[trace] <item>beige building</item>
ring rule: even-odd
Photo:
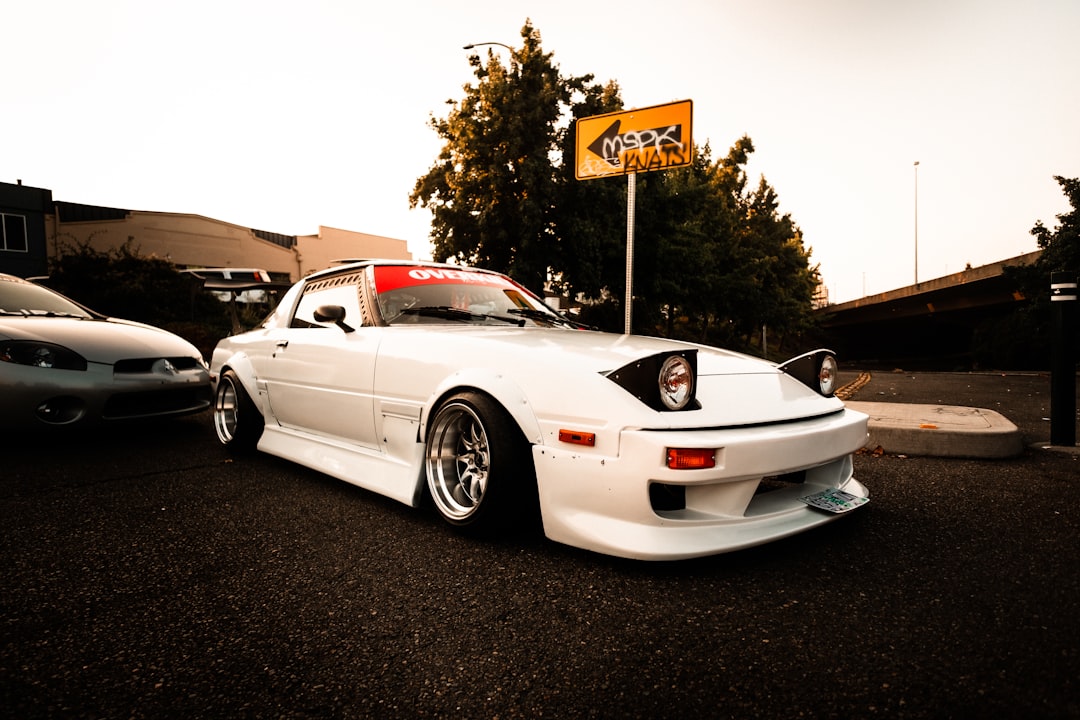
[[[120,248],[126,241],[137,254],[168,259],[179,268],[219,267],[252,268],[267,270],[275,280],[293,281],[344,258],[363,258],[412,259],[406,241],[358,232],[321,226],[317,234],[292,236],[246,228],[222,221],[191,214],[124,210],[56,201],[50,211],[45,213],[45,233],[48,257],[58,257],[70,248],[86,244],[98,251]]]

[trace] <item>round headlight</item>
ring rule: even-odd
[[[833,395],[837,387],[838,375],[838,364],[835,357],[831,355],[823,355],[818,373],[819,388],[822,395],[828,397]]]
[[[663,362],[658,378],[661,400],[665,407],[671,410],[681,410],[688,404],[693,395],[694,385],[694,373],[690,362],[684,357],[677,355],[672,355]]]

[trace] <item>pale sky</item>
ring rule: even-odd
[[[753,184],[763,174],[803,232],[834,303],[910,285],[915,278],[917,160],[918,279],[924,281],[1037,249],[1029,230],[1039,219],[1052,229],[1068,204],[1053,175],[1080,178],[1080,0],[713,0],[593,2],[586,0],[503,0],[362,2],[358,0],[252,1],[39,0],[7,3],[1,11],[0,181],[50,189],[57,200],[149,211],[189,213],[283,234],[314,234],[321,225],[405,239],[416,258],[430,258],[428,211],[407,206],[412,185],[434,163],[441,144],[427,122],[474,80],[463,44],[485,42],[519,45],[521,28],[529,17],[563,74],[618,81],[627,109],[692,99],[694,140],[720,158],[745,133],[757,147],[748,168]],[[611,219],[625,228],[625,213]]]

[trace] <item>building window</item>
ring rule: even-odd
[[[25,216],[12,214],[0,213],[0,250],[15,252],[28,252],[27,227]]]

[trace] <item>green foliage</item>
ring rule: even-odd
[[[816,267],[809,266],[810,251],[804,247],[801,233],[789,216],[780,214],[777,193],[762,177],[754,190],[749,190],[744,167],[754,147],[749,137],[742,137],[722,160],[713,163],[708,146],[696,150],[694,164],[689,168],[648,175],[639,202],[638,233],[650,240],[641,253],[642,263],[635,271],[635,296],[646,295],[646,316],[656,334],[748,349],[759,339],[761,327],[766,325],[779,350],[785,339],[798,336],[811,327],[811,299],[820,281]]]
[[[624,109],[617,83],[595,84],[591,75],[565,78],[540,47],[540,35],[527,21],[521,32],[522,46],[510,52],[508,68],[492,50],[484,63],[476,54],[469,58],[478,82],[464,86],[465,98],[449,102],[448,117],[430,122],[445,144],[435,164],[416,183],[409,202],[430,209],[433,215],[431,238],[435,259],[480,265],[505,272],[538,293],[547,285],[573,298],[586,298],[585,320],[611,332],[623,330],[621,306],[625,293],[627,217],[626,177],[616,177],[579,181],[574,177],[577,120]],[[745,166],[754,147],[749,137],[742,137],[722,161],[712,162],[710,147],[697,148],[691,167],[640,175],[637,180],[634,273],[634,332],[748,347],[766,324],[773,339],[797,336],[811,325],[811,297],[820,280],[798,228],[788,215],[780,215],[777,193],[762,179],[756,188],[748,191]]]
[[[1053,231],[1046,228],[1039,220],[1031,231],[1043,253],[1037,264],[1040,270],[1049,279],[1049,272],[1058,271],[1080,272],[1080,179],[1054,176],[1071,204],[1071,210],[1057,216],[1059,224]]]
[[[1060,271],[1080,273],[1080,179],[1055,176],[1071,206],[1070,210],[1057,216],[1058,226],[1051,231],[1039,219],[1030,231],[1042,253],[1036,262],[1027,266],[1007,266],[1004,273],[1027,301],[1010,319],[994,328],[987,328],[978,336],[974,352],[977,361],[986,366],[1005,369],[1043,366],[1050,355],[1050,346],[1052,314],[1049,298],[1051,274]]]
[[[1006,275],[1012,278],[1016,287],[1028,298],[1040,305],[1048,302],[1051,273],[1057,271],[1080,272],[1080,179],[1054,176],[1071,204],[1071,210],[1057,216],[1059,225],[1051,232],[1039,219],[1030,231],[1043,253],[1036,262],[1028,266],[1013,266],[1005,268]]]
[[[1048,319],[1034,322],[1030,307],[999,317],[995,317],[982,322],[973,329],[970,351],[973,365],[977,368],[991,368],[1003,370],[1030,370],[1045,369],[1050,356],[1051,330]]]
[[[619,86],[612,81],[605,85],[581,84],[572,107],[570,123],[559,134],[560,163],[553,170],[557,193],[555,221],[557,225],[557,247],[552,259],[556,271],[552,277],[557,289],[572,298],[580,294],[588,298],[598,299],[609,293],[621,299],[624,295],[626,259],[626,181],[612,180],[578,181],[575,176],[576,120],[617,111],[623,108]],[[621,330],[623,313],[617,309],[612,315]],[[593,323],[603,328],[607,324]]]
[[[94,249],[87,244],[66,245],[62,254],[52,260],[48,286],[102,314],[145,323],[169,330],[192,342],[206,355],[218,339],[229,334],[230,322],[225,305],[201,289],[199,283],[179,272],[171,262],[159,258],[139,256],[130,239],[118,248],[103,252]]]
[[[465,85],[466,97],[459,103],[452,102],[447,119],[430,121],[433,128],[446,142],[437,162],[416,184],[410,198],[411,206],[421,205],[433,211],[432,239],[435,259],[476,264],[507,273],[534,291],[542,291],[547,278],[548,261],[554,242],[551,215],[555,199],[550,157],[557,133],[557,125],[576,80],[561,79],[550,55],[541,51],[539,33],[527,23],[521,31],[523,45],[511,54],[509,69],[490,50],[486,64],[476,54],[470,57],[478,83]]]

